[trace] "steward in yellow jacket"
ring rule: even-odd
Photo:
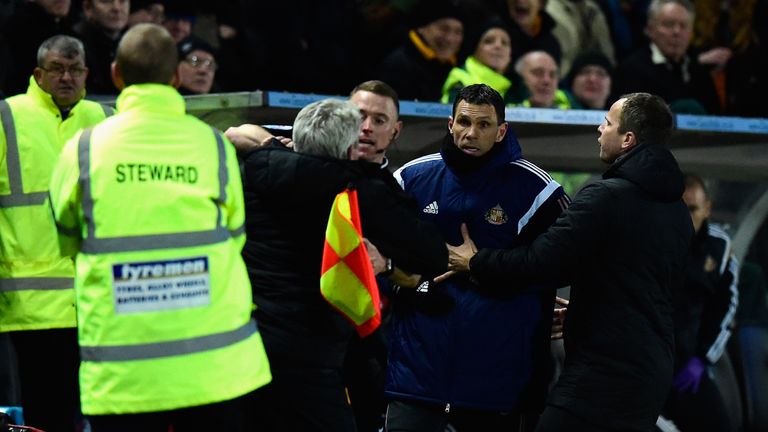
[[[95,125],[112,113],[112,109],[84,99],[87,72],[82,43],[75,38],[59,35],[44,41],[38,52],[38,62],[26,93],[0,101],[1,132],[0,137],[0,332],[9,332],[17,353],[22,402],[27,423],[45,430],[74,430],[74,417],[78,409],[77,369],[78,365],[74,292],[74,265],[72,259],[60,254],[56,227],[50,211],[48,188],[52,172],[63,146],[79,129]],[[46,367],[38,367],[44,360]]]
[[[67,142],[51,181],[51,202],[65,251],[76,255],[76,292],[81,360],[80,379],[82,410],[88,415],[94,432],[119,425],[135,431],[172,427],[175,432],[204,429],[208,425],[227,431],[244,430],[240,419],[243,397],[272,380],[260,334],[252,317],[251,287],[240,252],[245,241],[242,185],[234,148],[218,131],[186,113],[183,99],[170,84],[177,84],[177,51],[173,39],[164,28],[149,24],[133,26],[120,40],[112,78],[122,91],[117,100],[118,114]]]

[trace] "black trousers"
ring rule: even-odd
[[[92,432],[134,432],[138,431],[147,432],[181,432],[214,431],[243,432],[257,430],[246,426],[244,418],[244,401],[249,395],[221,402],[174,410],[135,414],[88,416]]]
[[[354,416],[344,388],[341,368],[327,368],[303,366],[280,366],[280,362],[271,360],[272,382],[258,391],[250,398],[246,411],[249,424],[253,426],[252,430],[262,432],[357,432]]]
[[[413,401],[396,400],[389,403],[386,415],[385,432],[444,432],[449,423],[457,432],[525,432],[533,430],[535,420],[531,421],[518,413],[502,413],[490,411],[460,409],[451,409],[449,413],[445,413],[445,407]]]
[[[48,432],[75,431],[81,419],[80,410],[78,377],[79,363],[79,353],[76,327],[65,329],[55,329],[8,332],[17,355],[22,408],[26,424]]]
[[[566,410],[554,406],[548,405],[544,411],[535,430],[537,432],[607,432],[611,429],[602,428],[586,421]]]

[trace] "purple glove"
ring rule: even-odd
[[[697,393],[701,379],[706,369],[706,364],[698,357],[693,356],[688,362],[677,374],[674,379],[673,386],[680,393],[684,393],[688,392],[693,393]]]

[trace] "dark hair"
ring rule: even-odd
[[[384,82],[379,80],[369,80],[358,85],[350,92],[350,97],[360,91],[367,91],[381,96],[390,98],[394,103],[398,116],[400,111],[399,98],[397,93],[391,86]]]
[[[425,26],[444,18],[453,18],[463,23],[465,19],[463,11],[458,5],[456,0],[419,0],[407,14],[407,18],[410,28],[415,29]]]
[[[116,57],[116,61],[126,86],[146,83],[169,84],[173,78],[178,64],[178,55],[176,43],[165,28],[154,24],[141,23],[134,26],[123,36],[118,46]]]
[[[647,93],[633,93],[622,96],[620,100],[626,98],[619,117],[618,133],[625,133],[630,131],[635,134],[638,144],[657,145],[666,145],[674,127],[674,117],[667,103],[658,96]]]
[[[613,78],[614,72],[614,68],[610,60],[601,52],[592,50],[590,51],[583,52],[576,57],[573,62],[569,73],[565,81],[566,81],[572,85],[573,81],[577,75],[579,75],[584,68],[588,66],[597,66],[602,67],[611,78]]]
[[[474,84],[462,88],[458,93],[454,101],[451,115],[455,116],[457,107],[461,101],[465,101],[469,104],[476,105],[489,105],[493,106],[497,116],[497,123],[502,124],[505,120],[505,104],[503,98],[496,90],[485,84]]]
[[[217,54],[216,50],[206,41],[194,35],[190,35],[178,42],[179,59],[182,60],[194,51],[199,50],[206,52],[215,58]]]

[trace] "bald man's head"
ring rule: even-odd
[[[125,86],[148,83],[171,84],[175,77],[178,61],[177,47],[175,41],[164,27],[153,24],[138,24],[131,28],[122,38],[119,44],[115,61],[119,76]]]

